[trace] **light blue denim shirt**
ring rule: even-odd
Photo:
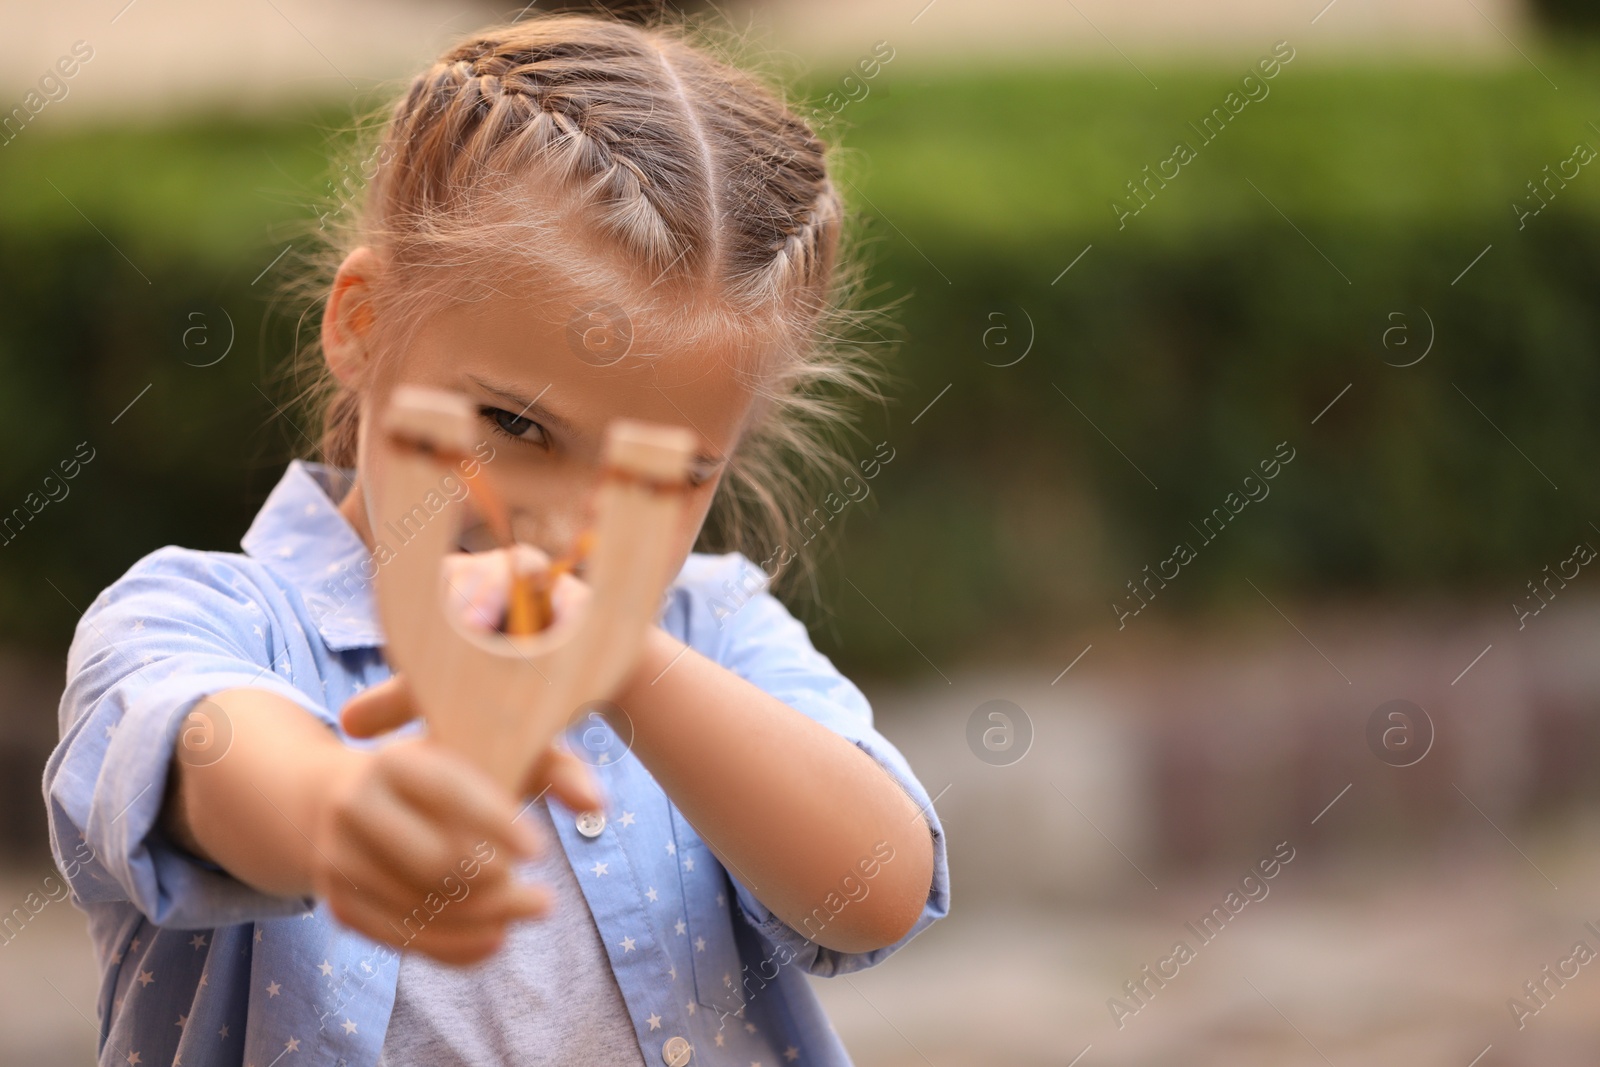
[[[399,953],[337,924],[323,904],[262,894],[165,840],[157,825],[180,724],[200,698],[233,687],[256,687],[278,693],[339,732],[337,712],[355,693],[388,677],[371,586],[358,572],[368,551],[335,507],[345,482],[340,472],[296,461],[288,469],[243,539],[244,554],[163,548],[142,559],[92,603],[76,629],[60,713],[61,739],[43,776],[53,850],[88,921],[103,974],[99,997],[100,1064],[370,1067],[377,1062],[395,995]],[[580,833],[573,813],[549,803],[562,846],[597,925],[646,1063],[661,1064],[669,1041],[692,1048],[692,1064],[847,1064],[849,1059],[803,976],[844,974],[877,963],[948,910],[948,870],[943,835],[926,792],[898,751],[875,730],[863,694],[810,645],[805,628],[759,586],[760,570],[741,556],[691,556],[670,591],[661,625],[694,649],[862,747],[892,775],[925,813],[935,841],[935,876],[922,915],[901,943],[867,954],[846,954],[819,946],[779,919],[725,870],[621,739],[586,732],[583,748],[597,757],[608,806],[603,830]],[[840,871],[841,890],[815,914],[822,923],[872,887],[861,871]]]

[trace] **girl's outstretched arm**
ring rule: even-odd
[[[777,916],[798,930],[847,877],[861,882],[861,862],[882,856],[883,842],[893,849],[893,861],[879,865],[866,896],[853,902],[811,937],[818,944],[843,952],[867,952],[895,943],[911,929],[928,901],[935,855],[929,825],[904,789],[868,754],[851,741],[657,629],[651,630],[639,670],[616,701],[632,722],[633,750],[720,860]]]
[[[190,716],[224,714],[232,734],[223,758],[199,766],[175,758],[162,821],[170,838],[254,888],[276,895],[322,897],[342,922],[374,939],[414,947],[448,963],[471,963],[497,950],[511,921],[545,915],[550,903],[546,890],[518,882],[512,871],[512,859],[533,854],[541,846],[526,823],[517,821],[517,800],[462,758],[423,738],[398,739],[375,751],[348,747],[322,723],[273,692],[242,687],[218,693]],[[539,771],[566,803],[582,810],[600,803],[588,775],[551,772],[549,757]],[[415,937],[407,936],[403,921],[430,896],[451,896],[452,902]]]

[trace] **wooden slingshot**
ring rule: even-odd
[[[503,633],[471,630],[444,610],[443,557],[454,550],[463,500],[449,501],[379,568],[375,588],[391,666],[405,673],[418,708],[434,738],[471,759],[508,789],[519,789],[532,765],[583,704],[611,697],[633,666],[670,578],[670,533],[680,520],[695,437],[685,429],[617,419],[608,429],[587,575],[592,595],[582,612],[541,629],[540,610],[529,607],[524,584],[509,597],[513,624]],[[381,445],[388,452],[374,514],[382,527],[411,531],[419,505],[431,494],[438,499],[442,465],[466,458],[480,436],[474,405],[463,395],[411,386],[397,388],[386,417]],[[503,513],[484,517],[509,539],[509,522]]]

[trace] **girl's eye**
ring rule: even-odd
[[[530,419],[500,408],[485,406],[480,409],[483,416],[490,420],[500,431],[508,436],[541,444],[547,443],[545,432],[539,424]]]
[[[715,462],[700,461],[691,465],[687,480],[688,486],[692,489],[700,488],[713,479],[717,473],[718,466]]]

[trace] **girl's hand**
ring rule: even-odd
[[[406,738],[372,752],[347,751],[326,780],[312,811],[312,888],[341,922],[376,940],[421,951],[444,962],[465,966],[497,951],[511,922],[544,916],[551,906],[548,891],[516,880],[513,862],[536,854],[542,846],[529,825],[516,820],[518,806],[514,799],[470,763],[424,738]]]
[[[511,921],[544,916],[550,905],[548,892],[516,881],[513,861],[535,855],[542,846],[528,824],[516,820],[521,804],[465,759],[424,738],[406,738],[372,752],[352,752],[328,782],[314,821],[313,887],[341,922],[379,941],[421,951],[444,962],[465,966],[496,952]],[[448,605],[470,626],[492,629],[502,613],[510,574],[505,552],[447,558]],[[372,738],[410,722],[419,714],[403,676],[398,675],[355,696],[340,713],[347,735]],[[598,810],[604,803],[589,768],[571,754],[551,747],[529,773],[522,795],[550,793],[574,811]],[[570,610],[586,591],[576,582],[556,590],[556,611]]]
[[[546,571],[551,565],[546,554],[530,546],[519,544],[513,548],[474,553],[455,553],[445,557],[443,563],[445,609],[470,629],[496,630],[505,614],[511,583],[511,559],[514,552],[524,572]],[[551,592],[551,607],[557,620],[569,617],[582,609],[591,591],[585,583],[566,571],[558,577]]]
[[[602,794],[590,768],[572,753],[551,746],[532,769],[519,792],[524,796],[538,796],[548,792],[572,811],[596,811],[605,807]],[[403,674],[395,676],[360,693],[346,704],[341,713],[341,724],[348,735],[359,738],[372,738],[401,727],[419,716]],[[471,768],[465,760],[451,753],[451,758]],[[396,741],[390,748],[405,743]]]

